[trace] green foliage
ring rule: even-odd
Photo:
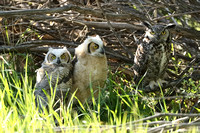
[[[103,92],[99,94],[99,98],[97,101],[93,100],[92,106],[88,104],[80,106],[77,110],[72,109],[70,105],[66,111],[63,106],[62,108],[61,106],[62,114],[60,115],[56,112],[50,104],[48,112],[46,109],[43,113],[39,113],[38,109],[35,106],[35,102],[33,93],[34,91],[34,81],[35,75],[31,75],[30,70],[31,72],[31,67],[27,67],[34,62],[30,62],[31,56],[27,55],[25,59],[23,74],[15,71],[15,64],[10,62],[6,64],[5,62],[1,61],[0,84],[0,93],[1,97],[0,104],[1,116],[0,121],[2,124],[2,132],[20,132],[35,131],[39,130],[44,131],[53,132],[53,127],[56,127],[56,125],[67,127],[71,129],[75,126],[84,126],[84,130],[88,131],[90,127],[94,128],[94,131],[100,131],[100,127],[99,127],[102,123],[106,125],[111,124],[120,125],[128,122],[132,120],[139,115],[137,111],[134,107],[131,96],[127,95],[127,88],[125,91],[122,79],[120,79],[121,85],[112,80],[115,75],[119,79],[118,73],[114,74],[110,73],[107,85]],[[116,131],[120,131],[124,128],[120,128]]]
[[[22,73],[15,71],[16,66],[15,62],[10,61],[6,63],[3,61],[1,62],[0,81],[0,112],[1,132],[34,132],[38,131],[43,132],[54,132],[56,126],[66,127],[65,131],[74,132],[88,132],[92,129],[92,132],[99,132],[107,128],[106,132],[126,132],[127,125],[132,130],[139,132],[146,132],[148,125],[142,126],[143,123],[134,125],[130,122],[154,115],[157,110],[157,105],[161,106],[159,112],[169,113],[168,112],[176,113],[180,109],[181,101],[177,99],[173,99],[169,104],[164,97],[165,93],[160,88],[160,92],[145,94],[141,90],[137,90],[133,85],[133,81],[128,81],[126,75],[119,71],[113,72],[110,70],[108,75],[108,79],[106,83],[106,87],[100,91],[98,100],[94,99],[90,102],[84,105],[80,104],[77,108],[73,108],[73,102],[66,108],[61,106],[60,110],[61,114],[58,114],[57,110],[53,110],[53,97],[49,97],[51,100],[48,111],[45,109],[43,113],[39,113],[38,109],[35,106],[34,94],[35,74],[33,74],[32,70],[35,66],[31,65],[34,61],[31,55],[23,56],[22,54],[17,56],[23,57],[24,67]],[[189,80],[189,82],[183,82],[191,87],[186,92],[194,94],[198,92],[199,84],[197,86],[196,82]],[[176,118],[165,117],[157,118],[150,121],[165,120],[173,120]],[[185,101],[185,107],[189,109],[191,105],[186,103],[188,101]],[[115,128],[110,128],[109,125],[115,125]],[[11,58],[17,55],[10,54]],[[195,111],[200,111],[197,107]],[[137,127],[142,127],[139,131]],[[161,99],[155,99],[159,97]],[[64,132],[61,128],[60,130]]]

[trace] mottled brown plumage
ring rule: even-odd
[[[140,86],[144,87],[150,84],[150,88],[153,88],[157,83],[158,81],[161,85],[167,82],[163,80],[166,70],[170,58],[171,44],[171,37],[170,33],[168,29],[174,27],[175,25],[170,24],[165,26],[163,25],[156,25],[152,26],[149,22],[144,22],[144,24],[147,28],[143,41],[139,44],[137,49],[136,52],[134,60],[134,64],[132,68],[134,72],[134,80],[137,85],[142,78],[143,78],[142,82],[141,82]]]

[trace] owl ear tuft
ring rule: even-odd
[[[91,36],[87,36],[86,40],[87,39],[91,39],[93,37]]]
[[[97,35],[94,37],[101,38],[99,37],[101,36]]]
[[[145,21],[141,23],[149,29],[153,28],[152,27],[152,26],[148,21]]]
[[[54,49],[51,47],[47,50],[52,51]]]
[[[168,29],[175,28],[176,26],[176,24],[171,24],[173,23],[166,25],[165,28]]]

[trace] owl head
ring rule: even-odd
[[[104,56],[105,54],[105,52],[103,42],[99,36],[100,35],[95,35],[97,36],[88,36],[86,40],[80,45],[76,48],[76,54],[79,54],[85,52],[83,53],[88,54],[94,56]]]
[[[61,49],[57,49],[49,48],[49,50],[45,57],[45,63],[54,64],[61,65],[59,64],[69,63],[71,60],[71,55],[67,49],[66,47],[65,47]]]
[[[152,26],[149,22],[145,21],[144,23],[143,21],[143,25],[145,25],[147,29],[146,28],[145,36],[144,40],[148,42],[160,43],[163,42],[170,42],[171,38],[171,37],[170,33],[168,29],[173,28],[177,25],[173,24],[163,25],[154,25]]]

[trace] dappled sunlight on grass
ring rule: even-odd
[[[61,113],[59,115],[58,110],[53,110],[53,104],[42,112],[39,112],[35,105],[34,89],[35,75],[30,75],[27,68],[29,61],[29,56],[25,56],[26,60],[24,69],[24,73],[20,73],[16,72],[12,65],[8,65],[1,61],[0,84],[0,114],[1,132],[72,132],[118,132],[124,132],[133,131],[138,133],[142,132],[146,132],[154,127],[159,127],[159,122],[164,122],[175,121],[177,117],[164,116],[162,117],[149,119],[143,121],[142,119],[156,114],[157,106],[160,105],[160,113],[177,113],[180,108],[169,106],[172,104],[179,104],[181,103],[174,99],[170,105],[165,98],[161,88],[160,93],[153,93],[145,94],[140,90],[136,90],[133,85],[133,82],[127,80],[125,75],[121,76],[121,71],[112,72],[110,69],[105,89],[100,88],[99,99],[90,101],[84,105],[79,104],[74,106],[72,101],[67,107],[60,107],[59,109]],[[195,83],[191,82],[190,85],[194,87]],[[191,133],[197,130],[191,128]],[[154,122],[158,122],[158,124],[154,124]]]
[[[130,122],[136,117],[139,118],[139,111],[133,103],[132,98],[127,95],[123,88],[116,83],[110,79],[108,79],[107,87],[102,90],[99,94],[99,98],[93,101],[93,103],[89,102],[85,105],[80,105],[75,108],[72,108],[73,105],[68,106],[68,108],[60,107],[61,115],[57,114],[57,110],[53,110],[53,107],[49,106],[49,109],[44,111],[40,113],[39,112],[35,105],[34,95],[33,93],[35,88],[34,87],[33,80],[35,75],[28,75],[27,69],[28,63],[28,56],[26,56],[26,61],[24,69],[24,73],[17,73],[12,67],[1,62],[0,85],[0,92],[1,96],[0,107],[1,112],[0,120],[3,133],[4,132],[28,132],[32,132],[39,131],[43,132],[66,131],[71,131],[98,132],[102,131],[109,132],[114,132],[118,131],[122,132],[126,132],[127,128],[125,123]],[[113,85],[117,87],[117,89],[113,90]],[[133,126],[127,126],[130,128],[137,128]]]

